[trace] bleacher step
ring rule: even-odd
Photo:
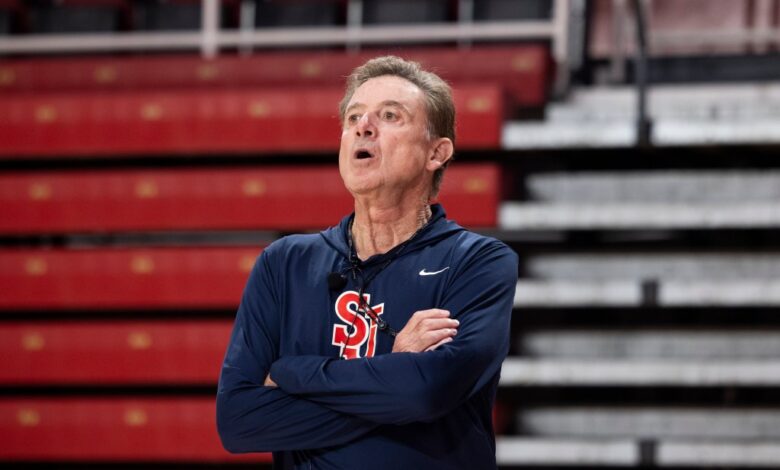
[[[731,306],[755,307],[780,305],[780,279],[755,279],[722,281],[714,280],[689,281],[685,280],[660,281],[648,284],[641,281],[619,280],[596,280],[592,281],[572,280],[523,280],[518,281],[514,303],[514,307],[552,307],[603,306],[626,307],[654,306],[673,307],[708,307]]]
[[[500,385],[505,386],[621,386],[639,387],[664,386],[686,387],[731,386],[774,387],[780,385],[780,363],[776,360],[653,360],[547,359],[521,359],[510,356],[503,364]]]
[[[564,437],[598,439],[606,438],[653,439],[742,440],[770,440],[777,441],[780,437],[780,410],[766,407],[704,407],[676,404],[672,406],[568,406],[564,405],[535,407],[519,410],[516,416],[516,426],[523,434],[542,437]]]
[[[780,206],[775,202],[748,202],[724,204],[712,203],[618,203],[569,203],[565,204],[545,203],[506,202],[500,205],[499,224],[503,230],[567,230],[600,229],[604,230],[627,229],[701,229],[774,228],[780,227]]]
[[[614,467],[636,466],[643,462],[660,467],[685,467],[712,466],[777,468],[780,464],[780,445],[773,441],[706,441],[680,440],[641,441],[625,439],[534,438],[499,436],[497,440],[497,460],[500,465],[556,465]]]
[[[651,86],[648,92],[648,114],[653,123],[651,140],[657,146],[717,144],[763,144],[780,142],[780,135],[777,131],[777,123],[780,118],[780,83],[762,83],[695,85],[673,85]],[[629,147],[637,144],[636,121],[637,96],[635,87],[599,87],[576,89],[563,102],[550,105],[545,122],[510,122],[504,126],[502,143],[504,149],[527,149],[601,147]]]

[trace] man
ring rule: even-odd
[[[217,399],[218,428],[224,446],[231,452],[273,451],[276,469],[487,469],[496,467],[491,412],[502,362],[508,350],[510,318],[517,275],[517,257],[504,243],[469,232],[446,218],[442,206],[432,203],[453,153],[455,111],[448,85],[435,75],[421,70],[418,64],[390,56],[370,60],[351,74],[340,110],[343,127],[339,157],[340,174],[355,200],[355,211],[337,226],[317,234],[288,236],[272,244],[260,256],[248,280],[222,370]]]

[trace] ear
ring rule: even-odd
[[[444,137],[436,139],[433,143],[432,148],[426,163],[426,168],[430,171],[436,171],[447,163],[452,157],[454,150],[453,142],[449,138]]]

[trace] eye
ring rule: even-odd
[[[389,121],[393,121],[397,119],[397,117],[398,117],[396,113],[392,111],[384,111],[382,114],[382,118],[385,120]]]
[[[351,114],[347,116],[346,121],[349,124],[354,124],[358,122],[360,118],[360,114]]]

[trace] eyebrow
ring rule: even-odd
[[[394,100],[386,100],[380,103],[381,106],[391,106],[400,108],[409,115],[412,114],[408,108],[402,103],[398,101]],[[355,102],[345,109],[345,116],[352,110],[358,107],[365,106],[364,104],[359,102]]]

